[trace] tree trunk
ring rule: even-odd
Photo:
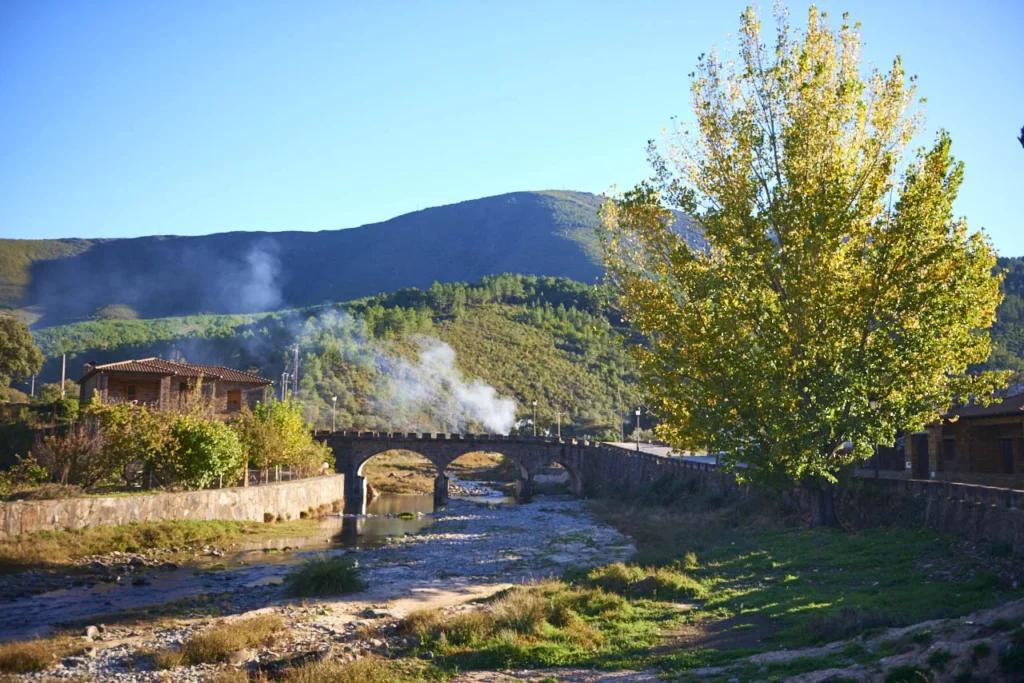
[[[821,483],[807,489],[811,496],[811,527],[840,527],[835,505],[835,494],[834,485],[829,483]]]

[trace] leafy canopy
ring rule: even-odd
[[[43,360],[42,354],[35,344],[27,326],[19,320],[11,316],[0,315],[0,376],[15,380],[24,378],[38,373],[42,366]],[[5,387],[7,382],[2,382]]]
[[[964,375],[968,365],[985,362],[991,348],[988,333],[1000,296],[993,249],[982,233],[970,233],[964,219],[955,219],[951,208],[963,177],[963,166],[950,155],[950,137],[942,131],[930,149],[918,151],[910,164],[903,164],[906,149],[922,122],[911,110],[915,88],[897,58],[889,71],[860,75],[861,32],[844,17],[838,32],[812,6],[806,30],[791,30],[784,10],[778,10],[775,45],[764,45],[758,16],[749,8],[741,17],[737,60],[724,62],[715,51],[699,60],[692,84],[695,125],[681,128],[663,146],[649,145],[654,177],[603,208],[607,265],[628,318],[650,342],[638,352],[643,378],[662,420],[660,434],[679,445],[704,445],[751,466],[745,475],[780,484],[833,481],[840,466],[870,454],[872,443],[892,443],[898,428],[918,429],[959,395],[990,393],[1001,377]],[[705,234],[708,248],[693,251],[670,229],[670,207],[688,212]]]

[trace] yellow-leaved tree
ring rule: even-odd
[[[649,144],[653,178],[605,205],[602,212],[608,276],[619,287],[622,311],[648,341],[638,352],[643,379],[661,418],[660,435],[677,446],[704,446],[723,455],[726,463],[745,463],[742,477],[781,487],[801,486],[814,492],[815,524],[837,524],[832,489],[841,468],[871,454],[872,445],[893,443],[898,429],[918,430],[959,396],[989,397],[1005,378],[998,375],[967,375],[968,365],[985,362],[990,352],[989,330],[1000,296],[994,250],[985,236],[954,216],[951,208],[963,178],[963,166],[950,155],[950,137],[942,131],[932,146],[904,159],[908,144],[921,127],[913,84],[897,58],[888,72],[860,73],[861,31],[844,16],[838,31],[812,6],[806,29],[791,28],[785,10],[777,10],[775,45],[764,45],[758,15],[749,8],[741,17],[737,59],[726,63],[714,52],[700,59],[691,84],[695,121],[668,135],[664,145]],[[706,249],[690,249],[674,230],[675,210],[685,213],[706,237]]]

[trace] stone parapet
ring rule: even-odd
[[[297,517],[302,511],[344,499],[344,475],[331,475],[251,487],[240,487],[179,492],[166,492],[121,496],[101,496],[32,501],[0,502],[0,539],[13,537],[21,533],[56,530],[70,530],[103,525],[119,525],[143,522],[194,520],[264,521],[264,513]]]

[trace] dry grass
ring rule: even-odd
[[[279,632],[285,628],[285,621],[277,614],[267,614],[229,622],[221,622],[208,629],[190,636],[179,650],[165,650],[153,654],[154,664],[161,669],[169,669],[181,666],[190,666],[199,664],[224,662],[231,653],[244,649],[270,646],[275,642]]]
[[[322,661],[295,668],[284,670],[283,680],[292,683],[410,683],[424,679],[414,662],[407,663],[393,662],[378,656],[371,655],[346,663],[334,661]]]
[[[53,664],[63,657],[82,649],[82,645],[68,638],[53,638],[0,644],[0,672],[7,673],[24,673],[41,670]]]

